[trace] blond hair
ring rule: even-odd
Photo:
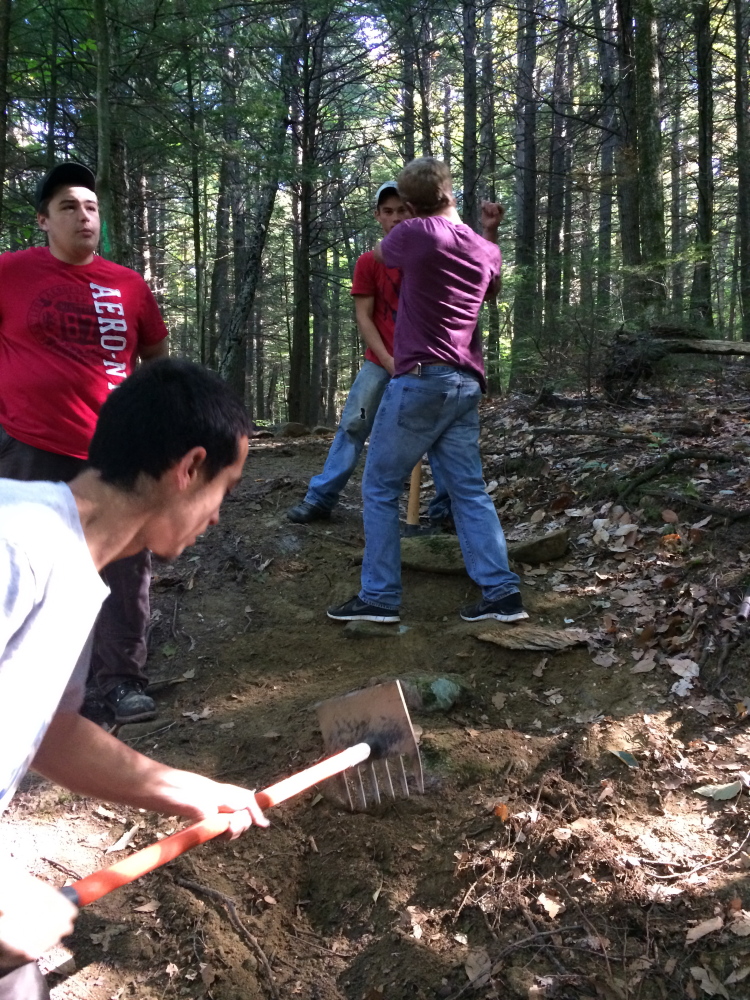
[[[423,157],[411,161],[401,172],[398,178],[398,192],[402,199],[412,205],[418,215],[432,215],[447,207],[451,202],[451,175],[447,164],[437,158]]]

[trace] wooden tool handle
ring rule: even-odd
[[[107,868],[96,871],[60,891],[79,908],[95,901],[113,890],[129,883],[172,860],[189,849],[221,835],[229,829],[232,813],[222,813],[196,823],[141,850]],[[269,808],[302,792],[316,784],[366,760],[372,751],[367,743],[360,743],[254,794],[261,809]]]
[[[411,476],[407,508],[406,525],[419,525],[420,495],[422,460],[421,458],[412,471]]]

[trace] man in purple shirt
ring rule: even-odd
[[[423,157],[408,164],[398,179],[399,193],[414,217],[401,223],[377,246],[374,254],[388,266],[402,269],[402,282],[394,345],[395,376],[386,387],[373,427],[363,481],[365,546],[360,593],[343,605],[328,609],[328,617],[343,621],[399,622],[401,580],[398,502],[405,478],[421,456],[430,449],[438,458],[452,503],[453,515],[467,570],[482,592],[482,600],[461,610],[463,620],[492,619],[509,622],[527,618],[518,588],[519,578],[508,567],[506,542],[491,498],[485,493],[479,445],[478,403],[486,384],[477,320],[484,299],[498,293],[501,264],[496,233],[503,214],[500,206],[486,202],[482,206],[483,239],[460,221],[452,191],[450,172],[442,161]]]

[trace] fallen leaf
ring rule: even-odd
[[[538,677],[542,677],[547,663],[549,658],[545,657],[540,660],[538,665],[536,666],[532,672],[533,676]]]
[[[750,974],[750,965],[741,968],[731,974],[725,981],[726,985],[734,984],[745,980]]]
[[[426,847],[426,845],[422,843],[415,843],[410,845],[412,850],[419,852],[424,851]]]
[[[504,803],[498,803],[494,808],[493,812],[495,816],[499,818],[502,822],[506,822],[509,818],[510,814],[508,806]]]
[[[721,996],[730,1000],[729,994],[720,982],[710,970],[700,967],[691,967],[691,975],[699,984],[703,992],[711,996]]]
[[[742,781],[738,780],[729,784],[717,785],[706,785],[695,789],[695,793],[708,798],[718,801],[728,800],[733,798],[741,792],[742,788]]]
[[[606,668],[612,667],[620,662],[619,658],[614,653],[607,651],[602,651],[593,656],[592,657],[592,662],[599,666]]]
[[[538,523],[543,520],[546,515],[546,511],[543,509],[538,509],[533,513],[529,519],[530,523],[534,524]]]
[[[263,738],[270,739],[277,739],[281,737],[281,733],[273,730],[263,733]]]
[[[203,983],[207,988],[211,986],[216,977],[216,971],[211,965],[202,963],[200,966],[200,973]]]
[[[727,928],[734,934],[741,937],[750,936],[750,913],[741,909],[735,916]]]
[[[497,692],[492,698],[492,703],[496,709],[502,709],[505,705],[507,699],[507,695],[501,692]]]
[[[674,511],[670,509],[666,509],[661,512],[661,516],[664,523],[675,524],[679,522],[679,518],[678,514]]]
[[[537,902],[543,907],[551,919],[555,919],[560,911],[564,909],[564,904],[550,896],[544,893],[541,893],[537,898]]]
[[[269,895],[265,895],[262,900],[269,905],[277,905],[277,901],[273,896]]]
[[[207,706],[202,709],[201,713],[187,711],[182,713],[183,717],[189,717],[192,721],[196,722],[203,719],[209,718],[213,711]]]
[[[130,830],[126,832],[113,844],[106,849],[105,853],[107,854],[123,850],[130,844],[134,837],[140,826],[139,824],[135,824]]]
[[[491,960],[487,952],[483,949],[478,949],[469,953],[464,966],[467,976],[475,989],[482,987],[488,983],[492,967]]]
[[[698,676],[700,671],[699,664],[693,660],[686,657],[667,657],[666,662],[672,672],[683,678],[693,678]]]
[[[155,900],[149,900],[149,901],[141,905],[134,908],[134,912],[149,913],[153,913],[157,911],[161,904]]]
[[[696,941],[710,933],[720,930],[723,926],[723,919],[720,915],[701,922],[694,927],[689,929],[686,936],[686,945]]]
[[[171,961],[166,967],[165,971],[170,979],[174,977],[179,971],[179,968]]]

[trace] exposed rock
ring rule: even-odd
[[[313,428],[312,433],[313,435],[322,436],[333,436],[335,433],[335,429],[324,425],[317,425]]]
[[[342,630],[342,635],[346,638],[350,639],[373,638],[390,638],[397,637],[408,631],[408,626],[388,623],[380,623],[364,621],[351,621],[346,624]]]
[[[446,574],[460,574],[466,572],[458,537],[453,535],[442,534],[433,536],[407,537],[401,539],[401,551],[402,567],[419,571]],[[567,551],[569,539],[567,529],[561,529],[544,535],[537,536],[508,546],[509,561],[533,565],[550,562],[563,557]]]

